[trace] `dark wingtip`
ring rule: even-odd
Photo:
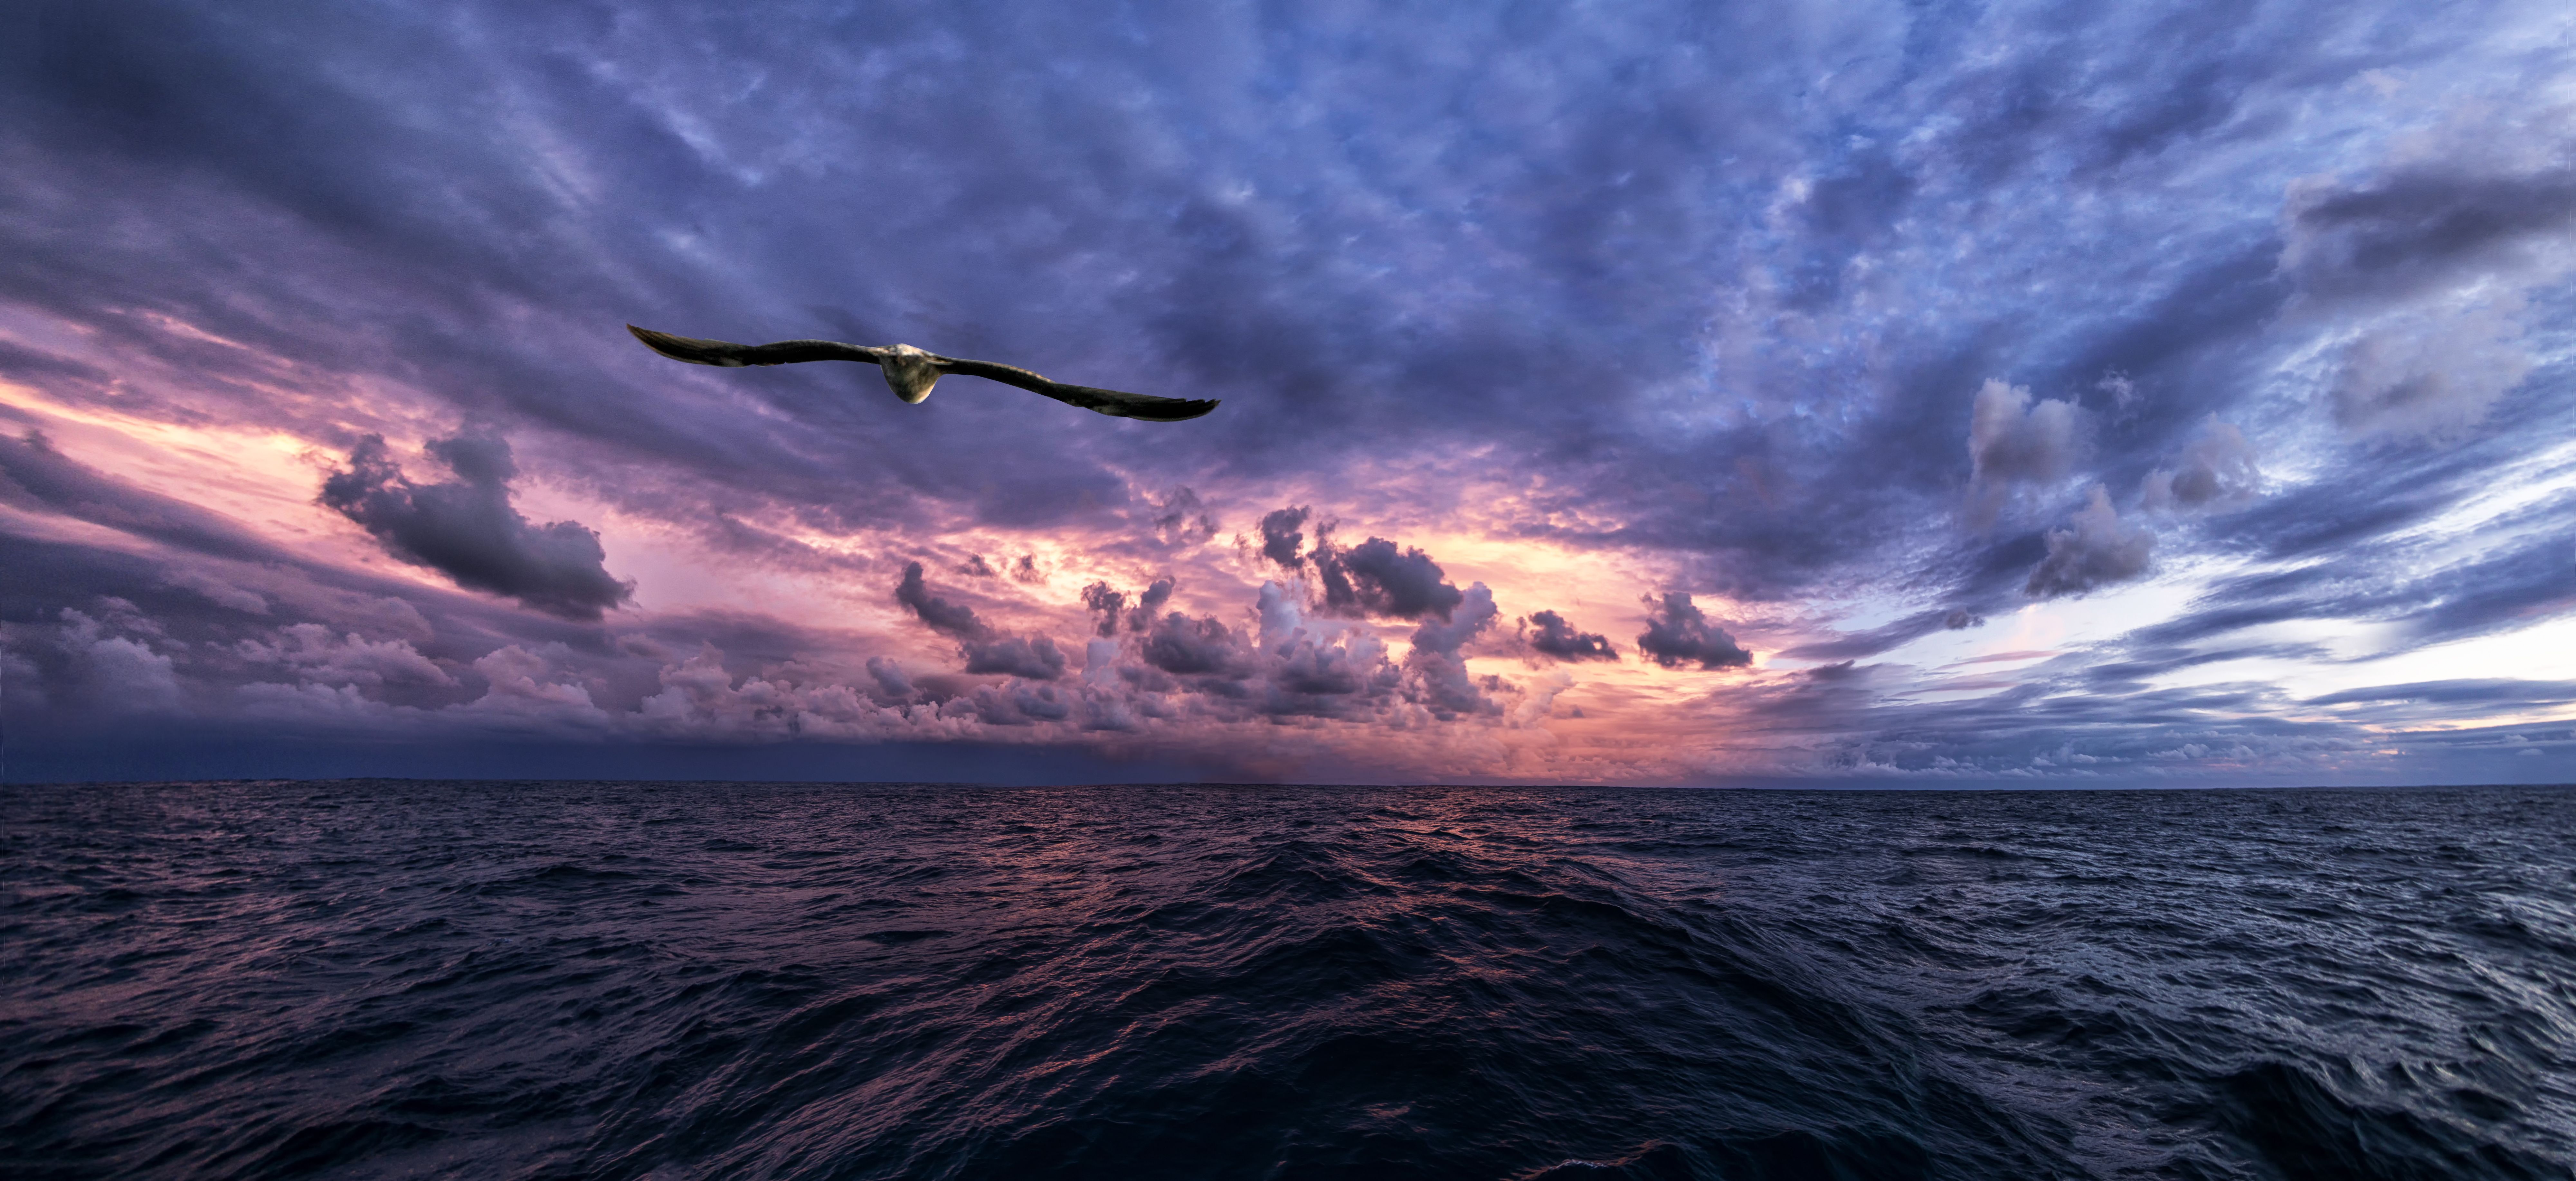
[[[1144,420],[1169,422],[1190,420],[1207,415],[1219,405],[1221,400],[1173,400],[1173,404],[1153,406],[1150,412],[1131,411],[1127,416]]]
[[[739,366],[745,363],[738,357],[743,347],[729,342],[688,338],[639,327],[630,323],[626,327],[640,342],[662,356],[687,363],[725,367]]]

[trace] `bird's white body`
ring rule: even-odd
[[[918,404],[927,398],[941,374],[932,354],[908,344],[895,344],[881,350],[878,362],[884,380],[901,400],[910,404]]]

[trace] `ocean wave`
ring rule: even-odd
[[[11,1177],[1397,1177],[1535,1179],[1892,1177],[2567,1178],[2576,1149],[2576,793],[2550,790],[2034,795],[1723,793],[1520,789],[964,788],[379,783],[12,788],[0,811],[0,1158]]]

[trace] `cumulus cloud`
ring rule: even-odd
[[[1146,663],[1165,672],[1180,676],[1242,674],[1247,670],[1246,648],[1235,632],[1213,618],[1194,619],[1174,611],[1155,624],[1143,637],[1140,650]]]
[[[2040,600],[2079,594],[2136,578],[2148,570],[2154,537],[2144,528],[2122,523],[2103,486],[2094,485],[2087,506],[2071,516],[2068,528],[2048,531],[2045,537],[2047,555],[2029,574],[2024,591]]]
[[[1173,489],[1159,505],[1153,522],[1158,537],[1166,546],[1177,547],[1197,544],[1215,536],[1220,526],[1211,513],[1207,511],[1199,495],[1189,486],[1181,486]]]
[[[2256,466],[2257,452],[2236,426],[2219,421],[2213,413],[2184,452],[2176,469],[2155,469],[2145,480],[2142,497],[2145,508],[2161,511],[2199,509],[2240,502],[2251,497],[2260,485],[2261,474]]]
[[[1650,596],[1644,600],[1649,610],[1646,629],[1636,640],[1639,650],[1660,666],[1674,669],[1694,662],[1703,670],[1748,666],[1753,658],[1732,637],[1709,620],[1687,592],[1670,592],[1658,600]]]
[[[1086,585],[1081,592],[1081,599],[1086,609],[1101,616],[1096,625],[1098,635],[1105,638],[1114,636],[1117,632],[1121,611],[1125,602],[1125,594],[1112,588],[1104,580]]]
[[[594,723],[606,720],[606,715],[594,702],[588,687],[558,668],[548,655],[511,643],[473,660],[472,669],[486,680],[487,692],[466,707],[483,713],[509,716],[531,721],[549,720]]]
[[[1444,721],[1465,714],[1499,713],[1499,706],[1486,694],[1501,687],[1498,677],[1477,678],[1469,672],[1460,649],[1492,626],[1499,613],[1489,589],[1480,581],[1464,590],[1456,607],[1441,619],[1424,621],[1413,634],[1407,660],[1419,676],[1426,702]]]
[[[1313,558],[1324,592],[1324,608],[1330,613],[1412,619],[1435,615],[1445,621],[1464,600],[1464,591],[1446,582],[1442,569],[1418,546],[1401,549],[1393,542],[1372,536],[1358,546],[1343,548],[1319,544]]]
[[[2072,404],[2054,398],[2033,403],[2029,389],[1989,378],[1976,396],[1971,409],[1968,449],[1971,462],[1971,516],[1980,524],[1991,523],[2016,485],[2053,483],[2066,477],[2072,465],[2076,446],[2077,411]]]
[[[901,702],[910,700],[916,692],[916,688],[897,662],[882,656],[870,656],[866,662],[865,667],[880,694],[888,701]]]
[[[1131,631],[1143,631],[1149,626],[1176,590],[1177,581],[1169,577],[1155,579],[1138,595],[1136,608],[1129,615],[1129,627]]]
[[[352,685],[378,690],[388,683],[446,686],[457,684],[453,677],[404,640],[370,641],[354,633],[339,635],[316,623],[299,623],[278,630],[272,638],[241,640],[235,649],[246,662],[281,666],[305,681],[333,686]]]
[[[374,534],[396,558],[443,572],[463,587],[511,596],[529,607],[572,620],[593,620],[632,597],[633,583],[616,580],[603,569],[604,553],[596,533],[570,520],[534,526],[511,505],[510,481],[518,474],[506,440],[470,433],[431,441],[427,453],[449,466],[456,481],[421,485],[407,478],[379,435],[367,435],[349,457],[348,466],[325,479],[319,501]]]
[[[934,631],[958,641],[968,674],[997,674],[1050,681],[1064,674],[1067,660],[1051,638],[1014,636],[999,633],[982,621],[971,608],[938,596],[927,587],[921,562],[909,562],[893,596]]]
[[[1303,506],[1290,506],[1273,511],[1260,518],[1259,529],[1262,540],[1261,551],[1265,558],[1284,568],[1293,569],[1301,568],[1305,560],[1302,551],[1304,540],[1302,527],[1309,517],[1309,509]]]
[[[155,646],[168,644],[160,627],[137,614],[132,602],[111,598],[101,602],[103,619],[73,608],[61,609],[57,648],[67,660],[73,698],[109,714],[172,714],[180,709],[185,699],[171,655]]]
[[[1520,624],[1527,630],[1527,642],[1532,651],[1559,660],[1571,661],[1592,660],[1617,660],[1617,653],[1604,634],[1581,632],[1554,610],[1541,610],[1523,619]]]

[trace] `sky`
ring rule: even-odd
[[[337,775],[2120,787],[2576,781],[2576,15],[2562,3],[1950,4],[773,3],[34,3],[0,53],[0,779]],[[641,348],[627,323],[698,338],[905,343],[1088,385],[1224,403],[1183,423],[1120,421],[965,376],[906,406],[869,366],[688,367]]]

